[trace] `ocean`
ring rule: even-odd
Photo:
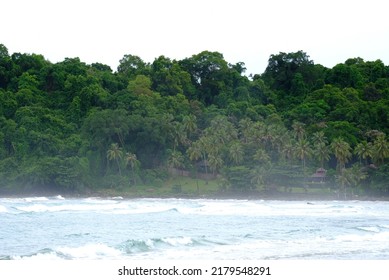
[[[389,260],[389,202],[383,201],[303,201],[183,199],[125,199],[121,197],[107,198],[66,198],[59,196],[50,197],[0,198],[0,260],[18,260],[25,259],[48,260],[181,260],[185,259],[242,260],[309,260]]]

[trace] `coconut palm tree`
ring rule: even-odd
[[[381,134],[374,140],[373,145],[373,150],[372,154],[374,162],[378,165],[383,164],[385,159],[389,157],[389,143],[386,139],[385,134]]]
[[[281,155],[282,155],[282,158],[288,162],[293,158],[294,150],[294,146],[290,140],[289,142],[284,144]]]
[[[208,141],[209,142],[205,136],[204,136],[199,139],[191,144],[191,146],[187,149],[187,153],[191,161],[196,161],[200,159],[201,158],[205,169],[206,175],[207,178],[208,172],[207,151],[209,147]]]
[[[187,154],[190,160],[192,161],[196,161],[202,157],[202,151],[200,147],[200,145],[198,141],[194,142],[193,142],[191,146],[187,149]]]
[[[306,125],[300,122],[296,121],[295,121],[292,126],[293,130],[293,133],[298,141],[302,140],[305,136],[305,131],[304,126]]]
[[[371,142],[364,141],[362,142],[357,144],[355,148],[354,149],[354,154],[358,156],[360,160],[360,164],[362,161],[362,159],[365,160],[365,164],[367,164],[368,157],[369,158],[371,158],[373,154],[373,149]]]
[[[262,126],[260,130],[261,136],[261,143],[266,146],[265,147],[269,148],[269,149],[273,147],[274,143],[273,142],[277,131],[277,127],[276,125],[268,124],[266,125]]]
[[[334,139],[331,145],[332,150],[337,160],[337,166],[339,173],[342,173],[345,167],[345,165],[349,160],[352,155],[351,152],[351,148],[349,144],[340,137],[335,139]]]
[[[183,117],[182,124],[182,125],[188,136],[189,136],[196,132],[197,130],[197,121],[196,116],[192,115],[187,115]]]
[[[213,139],[215,143],[222,145],[224,145],[229,142],[234,140],[237,139],[238,135],[238,131],[237,130],[231,122],[224,116],[216,116],[211,122],[210,126],[205,130],[205,136],[209,137]]]
[[[134,184],[136,184],[136,180],[134,168],[139,164],[139,160],[138,162],[136,154],[131,153],[127,152],[125,155],[125,160],[126,166],[130,165],[132,171],[133,183]]]
[[[234,163],[237,164],[241,163],[243,160],[243,148],[240,142],[238,141],[234,141],[229,148],[229,156]]]
[[[317,157],[317,158],[320,162],[320,167],[323,168],[324,168],[324,162],[328,161],[330,158],[330,152],[329,147],[324,143],[326,142],[318,142],[314,145],[313,154],[313,155]]]
[[[117,164],[119,172],[120,177],[121,176],[121,172],[120,163],[119,161],[122,157],[123,153],[122,148],[116,143],[112,143],[110,147],[107,152],[107,157],[109,161],[111,160],[115,160]]]
[[[323,143],[323,144],[327,145],[328,143],[328,141],[326,137],[325,136],[323,131],[319,131],[314,133],[313,132],[311,139],[313,144],[315,145]]]
[[[184,157],[180,151],[172,151],[168,160],[168,163],[170,167],[176,168],[180,168],[184,166]]]
[[[222,167],[224,163],[222,158],[221,158],[219,154],[215,153],[216,154],[210,154],[208,158],[208,162],[211,170],[214,174]]]
[[[351,173],[345,168],[343,168],[343,169],[340,174],[339,174],[335,176],[337,184],[340,186],[340,190],[343,191],[344,197],[345,199],[346,197],[346,186],[351,185],[352,183]],[[338,191],[338,199],[339,197],[340,193]]]
[[[176,149],[180,144],[187,145],[189,141],[187,137],[187,134],[185,130],[183,125],[181,123],[175,122],[172,126],[170,132],[173,142],[173,150],[175,151]]]
[[[246,118],[245,118],[239,121],[239,129],[240,133],[243,143],[247,144],[252,133],[253,127],[253,123],[250,119]]]
[[[267,152],[264,149],[260,148],[258,149],[257,149],[253,157],[254,160],[258,161],[262,165],[266,165],[270,164],[271,159]]]
[[[168,165],[173,168],[177,168],[176,169],[180,168],[184,166],[184,157],[180,151],[172,151],[168,159]],[[180,188],[182,187],[180,186],[176,186]],[[175,171],[174,173],[176,173]],[[181,185],[180,183],[179,185]]]
[[[344,193],[344,196],[346,199],[347,195],[347,191],[346,187],[354,187],[358,185],[360,181],[366,179],[367,177],[367,173],[363,171],[359,165],[358,164],[354,164],[351,168],[343,168],[342,173],[336,176],[336,181],[341,187]],[[353,188],[352,190],[352,196],[353,194]]]
[[[302,164],[303,172],[305,174],[306,159],[310,157],[312,154],[312,149],[309,142],[304,138],[300,138],[296,144],[294,152],[296,157],[301,160]]]

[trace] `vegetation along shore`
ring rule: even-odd
[[[233,64],[226,61],[220,52],[205,51],[181,60],[173,60],[162,55],[149,64],[134,54],[124,55],[116,71],[101,63],[86,64],[78,58],[67,58],[57,63],[49,62],[42,54],[9,53],[5,45],[0,44],[0,195],[44,193],[63,193],[71,195],[121,195],[129,197],[163,197],[167,196],[188,197],[280,197],[292,198],[302,196],[337,198],[389,197],[389,67],[381,61],[365,61],[361,58],[351,58],[330,68],[317,64],[303,51],[274,54],[269,57],[267,69],[261,74],[246,74],[243,61]]]

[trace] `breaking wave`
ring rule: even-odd
[[[64,260],[81,259],[90,259],[94,260],[103,259],[120,259],[132,256],[141,253],[164,251],[168,249],[176,249],[188,247],[203,246],[210,241],[199,242],[189,237],[168,237],[164,238],[156,238],[141,240],[130,239],[116,246],[110,246],[105,244],[97,243],[86,244],[78,247],[69,247],[45,248],[36,252],[24,255],[16,256],[0,256],[0,260],[4,259],[19,260],[28,259],[45,260],[66,259]]]
[[[182,259],[201,259],[205,256],[212,259],[374,259],[389,259],[389,229],[389,202],[327,201],[275,201],[253,200],[171,199],[125,199],[121,197],[103,198],[65,198],[59,195],[51,197],[7,198],[0,198],[0,260],[13,259]]]

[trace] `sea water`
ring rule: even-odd
[[[124,199],[120,197],[110,198],[66,198],[58,196],[55,197],[0,198],[0,260],[39,259],[101,260],[144,259],[154,260],[199,259],[231,260],[260,259],[266,260],[287,259],[299,260],[310,259],[321,259],[366,260],[389,259],[389,202],[379,201],[312,201],[229,200],[191,199]]]

